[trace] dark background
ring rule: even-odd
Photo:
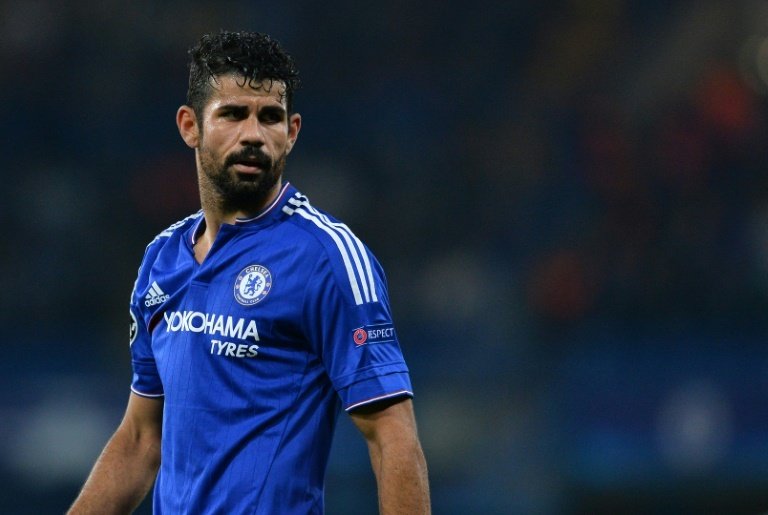
[[[278,38],[297,60],[305,83],[295,102],[305,121],[286,176],[316,203],[346,221],[372,249],[386,268],[398,331],[412,374],[421,436],[430,466],[434,510],[436,514],[759,513],[768,511],[768,151],[768,2],[700,0],[441,1],[151,2],[29,0],[0,2],[0,147],[2,180],[0,270],[0,513],[60,513],[68,506],[124,409],[130,382],[127,303],[144,247],[159,231],[198,208],[193,155],[178,136],[173,117],[187,90],[186,50],[202,33],[226,28],[265,31]],[[376,512],[375,487],[363,441],[343,415],[328,474],[327,509],[331,514]]]

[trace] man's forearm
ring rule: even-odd
[[[130,514],[144,498],[154,482],[160,462],[160,447],[158,439],[140,439],[134,436],[127,430],[120,427],[107,444],[92,470],[81,492],[68,513],[70,515],[101,514]]]
[[[382,448],[375,447],[370,449],[372,462],[378,486],[380,515],[401,514],[431,514],[426,460],[418,441],[401,441],[394,445],[386,446]]]

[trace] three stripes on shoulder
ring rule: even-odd
[[[344,223],[331,221],[325,214],[321,213],[310,204],[307,198],[297,192],[282,209],[287,215],[298,215],[311,222],[331,238],[339,251],[343,262],[356,304],[360,305],[378,301],[373,273],[368,253],[362,243]]]

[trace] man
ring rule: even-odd
[[[383,272],[374,257],[346,226],[319,210],[282,177],[286,159],[298,137],[302,117],[293,111],[293,95],[299,80],[292,60],[272,38],[261,34],[224,32],[205,36],[191,51],[188,102],[177,111],[177,124],[182,138],[195,152],[202,210],[162,231],[147,247],[131,299],[132,389],[124,419],[98,459],[70,513],[128,513],[137,506],[155,482],[154,513],[305,514],[323,512],[323,482],[335,422],[341,408],[347,411],[367,441],[382,513],[428,513],[430,509],[426,465],[416,432],[410,381],[393,326]]]

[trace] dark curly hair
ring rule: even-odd
[[[189,51],[190,60],[189,65],[190,71],[187,104],[193,108],[198,117],[202,116],[205,105],[211,94],[211,79],[216,80],[217,76],[232,74],[242,77],[243,81],[252,86],[266,80],[271,82],[280,81],[286,85],[284,96],[289,114],[293,112],[293,94],[300,84],[299,75],[292,57],[285,52],[277,41],[265,34],[250,32],[234,32],[222,31],[217,34],[206,34]]]

